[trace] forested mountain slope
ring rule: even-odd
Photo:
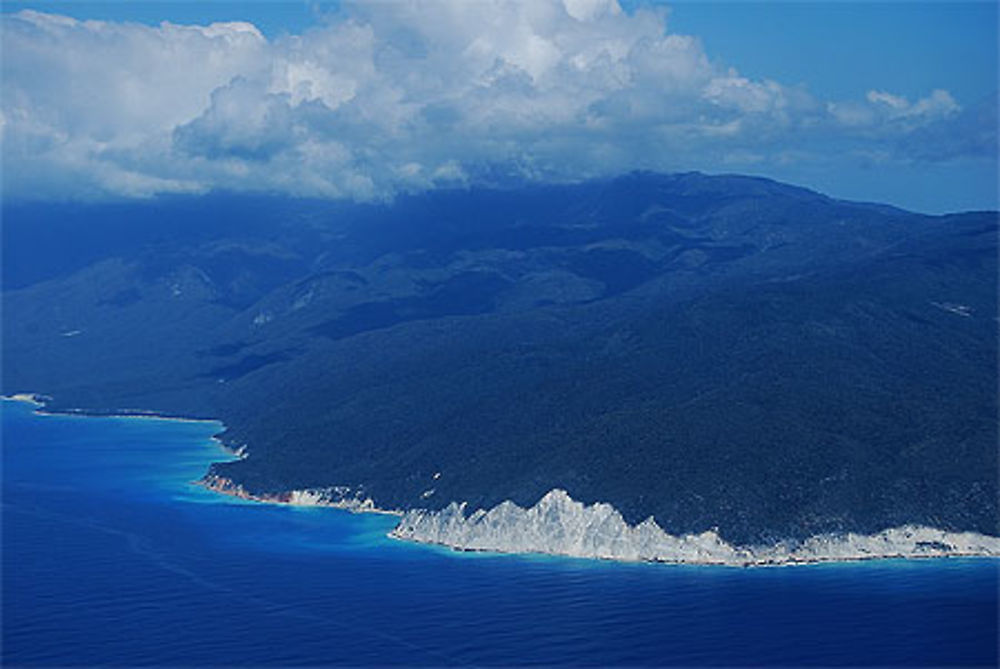
[[[585,501],[609,501],[634,522],[651,514],[672,533],[718,527],[725,539],[747,541],[847,530],[873,531],[910,522],[997,534],[997,213],[928,217],[886,207],[837,201],[803,189],[749,177],[635,173],[615,180],[569,185],[434,192],[379,205],[222,196],[107,205],[6,205],[4,212],[4,392],[35,391],[52,395],[55,408],[150,410],[223,419],[229,444],[248,447],[249,457],[214,469],[256,493],[344,484],[385,506],[438,508],[456,499],[487,507],[507,498],[528,505],[556,486]]]

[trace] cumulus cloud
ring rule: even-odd
[[[348,4],[313,30],[269,40],[248,23],[149,26],[74,19],[31,11],[4,15],[2,137],[6,194],[21,197],[142,196],[165,192],[197,192],[215,188],[270,191],[324,197],[381,198],[398,192],[502,178],[570,180],[641,168],[668,170],[785,160],[782,156],[822,156],[826,146],[856,144],[908,159],[931,159],[942,135],[967,131],[960,106],[946,90],[936,90],[915,102],[881,89],[853,101],[818,101],[804,89],[745,77],[712,61],[697,38],[668,32],[665,11],[647,8],[627,13],[613,0],[534,0],[530,2],[414,2]],[[983,140],[976,135],[950,144],[975,155]],[[934,137],[927,152],[914,151],[908,138]]]
[[[942,121],[924,125],[902,136],[894,151],[895,155],[906,155],[922,161],[939,162],[965,158],[980,158],[994,163],[1000,153],[1000,143],[998,139],[998,98],[993,95],[961,111],[949,110]]]

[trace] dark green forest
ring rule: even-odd
[[[386,507],[441,507],[455,499],[486,507],[508,498],[527,506],[556,486],[582,501],[610,501],[632,522],[652,515],[670,533],[718,528],[729,541],[744,542],[919,523],[997,535],[997,212],[925,216],[885,206],[838,201],[804,189],[751,177],[635,173],[617,179],[565,185],[440,191],[366,204],[229,195],[103,204],[5,204],[3,214],[3,391],[46,393],[54,410],[137,411],[222,419],[228,445],[247,448],[249,457],[212,468],[256,493],[344,484]]]

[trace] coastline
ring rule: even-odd
[[[43,407],[45,403],[44,400],[49,396],[46,396],[34,393],[16,393],[9,395],[4,395],[0,396],[0,400],[25,403],[38,407]]]
[[[0,400],[25,403],[35,407],[35,413],[41,415],[90,417],[128,419],[138,419],[192,423],[216,423],[220,425],[224,425],[220,420],[212,418],[200,418],[178,415],[165,414],[152,411],[135,409],[116,409],[106,412],[73,408],[51,410],[46,408],[51,397],[38,393],[16,393],[0,396]]]
[[[733,546],[724,541],[714,530],[682,536],[665,534],[652,519],[630,527],[610,505],[598,503],[588,507],[571,499],[567,493],[556,488],[527,510],[505,501],[490,511],[478,510],[466,516],[466,505],[453,503],[441,511],[384,509],[377,507],[372,499],[343,486],[287,491],[270,494],[253,494],[230,479],[211,474],[193,483],[218,493],[260,503],[307,507],[326,507],[358,513],[373,513],[400,517],[398,525],[386,535],[395,540],[448,548],[456,552],[546,555],[617,562],[736,567],[772,567],[898,559],[1000,558],[1000,538],[969,532],[951,532],[923,526],[908,525],[868,535],[853,533],[814,536],[802,541],[760,546]],[[502,515],[513,511],[548,519],[548,528],[540,533],[533,522],[509,522],[500,533],[476,534],[475,527],[491,528],[490,513]],[[601,513],[600,528],[577,522],[579,510]],[[602,548],[598,540],[603,534],[618,550]],[[565,511],[553,511],[554,504],[569,508],[576,518],[565,518]],[[564,538],[573,527],[584,530],[568,542]],[[649,550],[657,540],[668,548],[659,553]],[[621,536],[616,530],[634,535]]]
[[[865,555],[798,557],[792,555],[742,560],[670,558],[629,558],[595,555],[585,555],[568,552],[544,550],[506,550],[502,548],[481,548],[465,547],[459,544],[404,537],[393,530],[386,536],[401,541],[445,548],[458,553],[491,553],[505,555],[536,555],[593,560],[612,563],[633,564],[654,564],[682,566],[739,568],[770,568],[803,566],[826,564],[830,565],[893,560],[941,560],[966,558],[1000,560],[1000,554],[983,552],[904,553],[881,553]]]
[[[354,513],[373,513],[398,517],[401,521],[386,535],[395,540],[446,547],[458,552],[490,552],[502,554],[538,554],[610,561],[736,567],[785,566],[895,559],[1000,558],[1000,538],[969,532],[952,532],[924,526],[906,525],[867,535],[855,533],[816,535],[801,541],[752,546],[734,546],[724,541],[714,529],[697,534],[671,535],[660,528],[652,517],[636,525],[627,525],[620,513],[609,504],[597,503],[588,506],[573,500],[565,490],[553,489],[527,510],[507,500],[488,510],[480,509],[467,513],[467,504],[453,502],[439,511],[418,508],[406,510],[381,508],[361,490],[339,485],[256,495],[231,479],[210,472],[190,483],[221,494],[259,503],[340,509]],[[142,410],[117,410],[107,413],[74,409],[45,410],[49,397],[38,393],[17,393],[0,397],[2,400],[29,403],[38,415],[117,418],[224,424],[216,419],[164,415]],[[220,447],[238,457],[245,457],[245,446],[235,449],[212,437]]]
[[[872,534],[846,533],[815,535],[800,541],[785,541],[770,545],[731,545],[713,529],[696,534],[672,535],[661,529],[652,517],[630,526],[612,505],[599,503],[588,506],[574,500],[564,490],[554,489],[527,510],[508,501],[488,510],[479,509],[467,514],[466,505],[453,503],[440,511],[413,510],[406,513],[390,535],[398,539],[446,546],[458,551],[484,551],[504,553],[534,553],[617,561],[728,566],[733,567],[782,566],[889,559],[955,558],[959,557],[1000,558],[1000,538],[969,532],[953,532],[917,525],[888,528]]]
[[[331,508],[348,511],[352,513],[369,513],[402,517],[405,512],[397,509],[385,509],[377,507],[372,499],[345,486],[332,486],[328,487],[286,491],[268,494],[257,494],[249,492],[241,485],[226,477],[208,473],[202,478],[191,483],[220,494],[227,495],[254,502],[302,507],[318,507]]]
[[[957,559],[979,559],[1000,560],[1000,555],[992,553],[958,552],[935,554],[917,554],[891,553],[866,555],[799,558],[793,556],[739,561],[686,559],[650,558],[631,559],[618,557],[597,556],[541,550],[522,551],[518,550],[505,550],[501,548],[473,548],[427,540],[415,539],[399,536],[394,530],[386,536],[399,541],[438,547],[458,553],[475,553],[507,555],[532,555],[591,560],[608,563],[664,565],[699,567],[756,568],[803,567],[813,565],[825,565],[849,564],[895,560],[919,560],[923,561]]]

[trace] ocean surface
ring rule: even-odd
[[[138,419],[38,416],[24,403],[3,402],[2,665],[443,665],[456,664],[725,665],[993,665],[997,664],[998,562],[985,559],[895,561],[753,569],[606,563],[562,558],[459,553],[387,539],[394,517],[258,504],[220,496],[191,485],[212,461],[229,458],[210,438],[219,424]]]

